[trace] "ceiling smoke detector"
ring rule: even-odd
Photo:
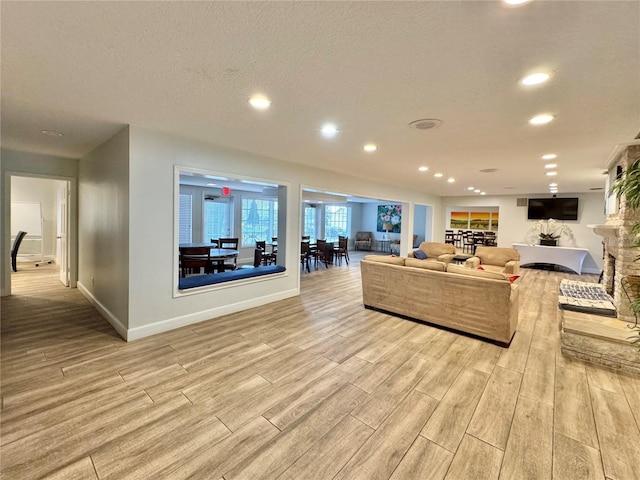
[[[422,119],[411,122],[408,127],[420,130],[425,130],[437,128],[442,124],[442,121],[438,119]]]

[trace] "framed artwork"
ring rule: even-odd
[[[498,230],[499,222],[499,213],[497,212],[492,212],[491,215],[491,230],[496,231]]]
[[[474,230],[489,230],[490,220],[490,212],[471,212],[470,224],[470,228]]]
[[[382,232],[401,233],[402,205],[378,205],[377,224],[377,231]]]
[[[469,228],[469,212],[451,212],[450,217],[450,228],[453,229],[465,229],[465,230]]]

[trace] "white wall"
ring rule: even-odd
[[[449,197],[443,198],[443,210],[447,213],[458,208],[482,206],[486,207],[495,206],[499,207],[498,246],[508,247],[515,243],[529,243],[534,242],[537,235],[532,235],[531,227],[536,222],[527,219],[527,206],[520,207],[516,206],[516,199],[527,197],[527,195],[519,195],[515,196]],[[564,246],[575,246],[589,249],[590,253],[585,260],[582,270],[587,273],[600,273],[602,266],[602,238],[598,236],[585,225],[605,223],[603,193],[582,193],[580,194],[566,194],[562,196],[579,198],[578,221],[564,221],[572,230],[575,240],[575,245],[570,244],[565,237],[561,238],[559,245]]]
[[[128,126],[81,160],[79,172],[79,275],[78,288],[94,303],[122,336],[128,327],[129,285],[130,281],[129,259],[129,134]],[[143,232],[146,242],[155,242],[154,229]],[[169,195],[172,190],[165,190],[164,195]]]
[[[136,338],[242,309],[299,294],[299,257],[297,248],[287,248],[285,262],[288,271],[282,277],[267,277],[252,283],[231,282],[208,292],[174,296],[174,287],[177,281],[176,244],[174,233],[174,166],[179,166],[263,180],[288,186],[287,199],[287,221],[285,243],[298,246],[301,229],[301,190],[306,187],[352,194],[356,196],[389,198],[424,203],[441,204],[439,198],[383,184],[377,184],[327,171],[280,161],[131,126],[130,151],[130,257],[129,338]]]
[[[57,218],[56,206],[58,189],[65,184],[63,181],[29,177],[12,176],[11,197],[11,202],[40,202],[43,221],[43,226],[42,251],[44,256],[49,259],[54,259],[56,254]],[[41,252],[40,240],[30,240],[27,234],[20,248],[20,255],[33,254],[39,256]]]
[[[75,287],[77,271],[77,254],[76,250],[77,236],[77,194],[78,160],[74,159],[2,149],[0,153],[0,170],[2,174],[2,195],[0,203],[0,214],[2,218],[0,237],[0,258],[2,267],[2,274],[0,278],[0,291],[2,296],[10,295],[11,272],[10,252],[11,248],[10,233],[10,225],[11,179],[16,175],[49,178],[63,178],[71,182],[71,194],[69,208],[70,212],[69,221],[69,241],[71,246],[70,265],[70,285]]]

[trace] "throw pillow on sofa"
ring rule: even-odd
[[[417,249],[413,251],[414,258],[416,258],[422,260],[427,259],[427,254],[423,251],[419,249]]]

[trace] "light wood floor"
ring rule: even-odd
[[[510,349],[362,308],[358,255],[352,252],[352,264],[302,274],[302,296],[126,344],[76,290],[61,287],[54,267],[23,267],[13,278],[15,296],[2,300],[2,420],[1,443],[2,479],[264,479],[505,479],[640,479],[640,379],[562,357],[559,351],[556,313],[558,281],[577,275],[525,269],[520,289],[520,324]]]

